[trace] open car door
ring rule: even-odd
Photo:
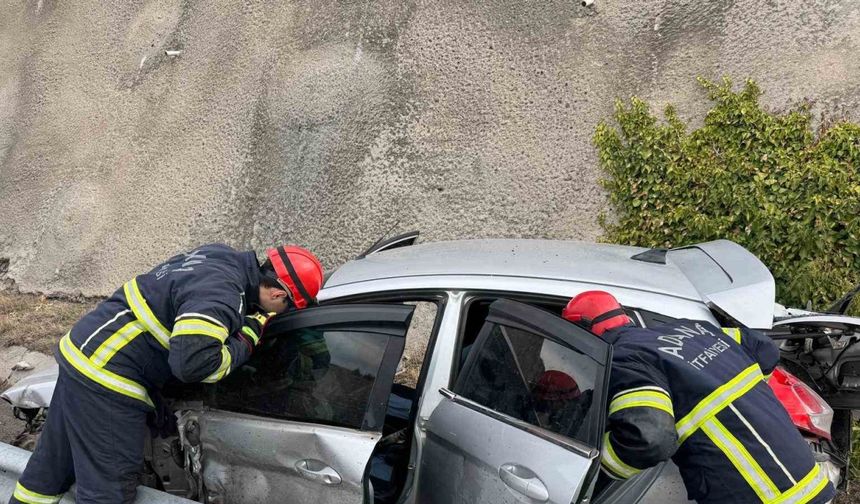
[[[582,501],[588,495],[597,470],[601,435],[603,430],[610,346],[595,336],[549,312],[524,304],[502,299],[494,302],[452,390],[441,389],[444,398],[431,415],[427,425],[427,438],[421,462],[418,501],[423,504],[488,504],[534,502],[568,504]]]
[[[209,399],[212,409],[192,412],[180,420],[188,450],[198,450],[204,502],[237,504],[266,503],[362,504],[364,495],[362,483],[366,467],[381,433],[388,399],[414,306],[394,304],[353,304],[315,307],[274,319],[267,329],[264,341],[249,362],[216,385]]]

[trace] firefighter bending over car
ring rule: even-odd
[[[307,307],[314,302],[323,280],[322,266],[314,255],[301,247],[283,246],[267,250],[267,259],[261,267],[254,252],[240,252],[216,243],[173,257],[151,271],[129,281],[82,319],[61,339],[56,357],[60,367],[49,416],[37,445],[9,503],[54,504],[77,481],[76,501],[80,504],[112,504],[133,502],[143,466],[147,416],[157,405],[153,398],[172,375],[184,382],[215,383],[245,363],[259,345],[266,324],[276,314]]]
[[[721,329],[705,321],[682,320],[647,329],[634,327],[615,298],[607,292],[589,290],[573,298],[562,312],[563,318],[580,325],[608,341],[613,347],[608,424],[601,455],[603,473],[614,479],[626,479],[671,457],[679,468],[690,499],[702,504],[759,502],[787,504],[824,503],[835,497],[835,490],[814,459],[809,447],[765,381],[778,363],[780,353],[772,341],[760,332],[744,329]]]

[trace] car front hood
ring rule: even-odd
[[[55,364],[24,378],[1,394],[0,397],[16,407],[24,409],[35,409],[49,406],[54,390],[58,376],[58,365]]]

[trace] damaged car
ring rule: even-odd
[[[742,326],[765,330],[779,343],[783,363],[769,383],[834,485],[844,483],[850,446],[851,410],[860,407],[860,319],[843,314],[850,298],[827,315],[775,306],[773,276],[753,254],[733,242],[722,240],[667,250],[549,240],[474,240],[416,244],[417,232],[379,243],[329,276],[319,296],[319,305],[271,321],[262,347],[246,364],[216,385],[170,383],[162,392],[164,405],[147,441],[145,486],[161,491],[140,493],[138,502],[166,502],[159,495],[215,504],[298,502],[319,504],[472,503],[687,503],[686,492],[676,467],[669,461],[626,481],[597,486],[612,348],[603,340],[557,316],[566,302],[582,291],[598,288],[614,294],[636,325],[648,327],[679,318],[706,320],[722,326]],[[32,438],[48,410],[56,369],[21,381],[2,395],[28,425],[22,439]],[[551,398],[541,395],[541,384],[551,379],[569,384],[575,392]],[[15,468],[1,467],[0,489],[14,486]],[[26,459],[25,452],[2,447],[10,458]]]

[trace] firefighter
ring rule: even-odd
[[[549,370],[542,373],[532,389],[533,406],[539,424],[543,427],[559,433],[570,433],[572,428],[578,428],[590,407],[592,398],[592,390],[581,391],[575,379],[567,373],[557,370]]]
[[[259,343],[268,322],[274,315],[309,306],[322,286],[323,270],[315,255],[300,247],[282,246],[267,250],[267,260],[260,266],[254,252],[241,252],[216,243],[171,258],[151,271],[133,278],[79,321],[61,340],[56,355],[60,371],[46,424],[36,447],[9,503],[55,504],[76,480],[78,503],[132,503],[143,467],[147,414],[157,406],[153,399],[171,375],[183,382],[215,383],[246,362]]]
[[[615,479],[626,479],[671,457],[679,467],[690,499],[700,503],[747,503],[758,502],[794,504],[827,502],[835,496],[835,490],[815,461],[809,447],[765,381],[778,363],[779,353],[773,342],[760,332],[744,329],[721,329],[705,321],[680,320],[648,329],[634,327],[615,298],[607,292],[589,291],[574,297],[563,310],[563,317],[602,337],[613,346],[608,425],[603,441],[601,464],[604,473]]]

